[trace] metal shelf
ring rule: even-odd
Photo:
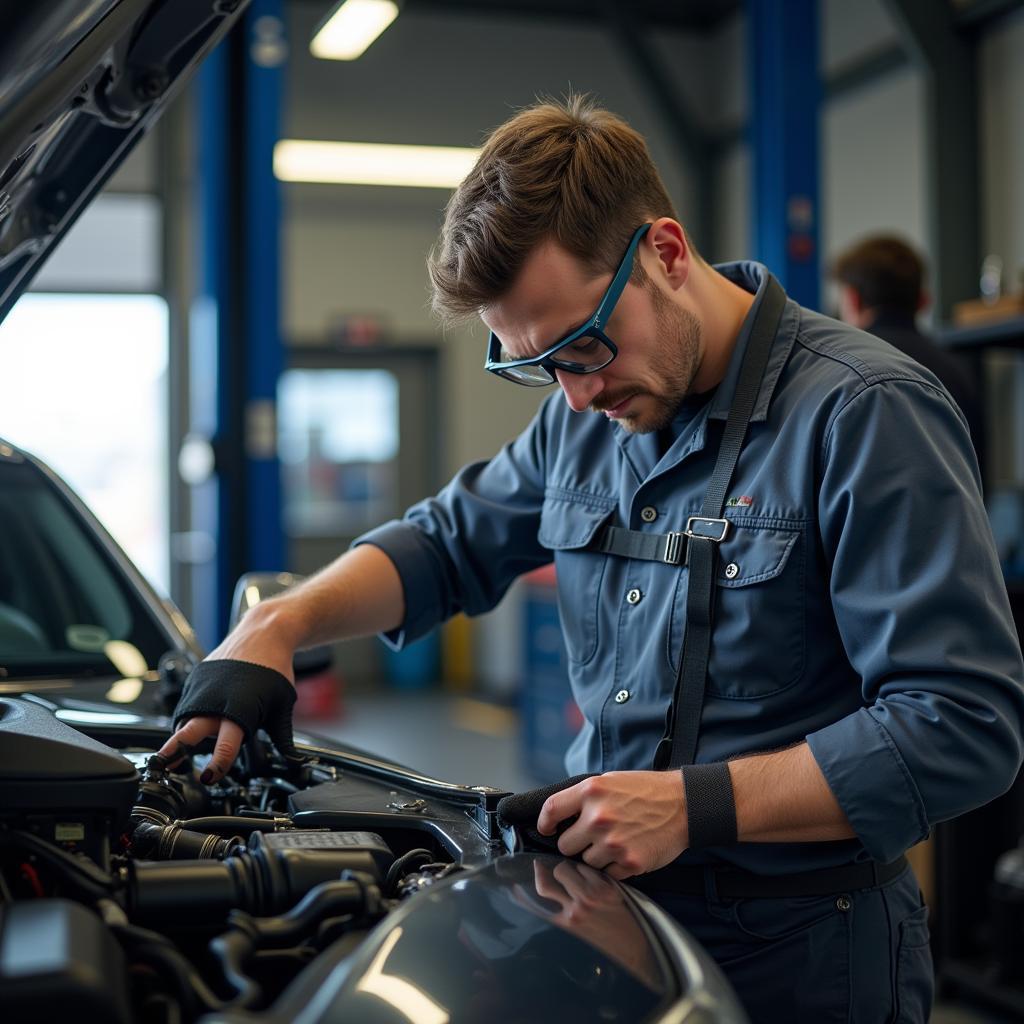
[[[958,349],[971,349],[989,347],[1024,348],[1024,315],[988,324],[966,327],[941,327],[934,336],[937,343],[945,348]]]

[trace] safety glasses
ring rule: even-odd
[[[525,386],[546,386],[556,381],[555,370],[578,374],[588,374],[604,369],[616,358],[619,349],[604,332],[601,326],[607,323],[632,273],[633,259],[639,243],[650,228],[650,223],[640,226],[633,235],[623,258],[597,309],[588,321],[539,355],[523,359],[516,359],[504,349],[501,341],[494,332],[490,332],[485,369],[504,378]]]

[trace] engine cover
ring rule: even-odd
[[[128,819],[138,791],[139,777],[133,764],[116,751],[88,737],[58,720],[50,710],[31,701],[0,697],[0,818],[32,831],[66,849],[85,852],[100,861],[110,831]]]

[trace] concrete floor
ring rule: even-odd
[[[349,695],[343,700],[342,713],[332,719],[301,720],[302,727],[389,758],[445,781],[487,785],[518,792],[538,785],[521,755],[518,714],[512,709],[432,691],[399,694]],[[1015,1024],[1016,1019],[992,1014],[978,1008],[944,1002],[935,1006],[930,1024]]]

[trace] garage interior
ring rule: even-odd
[[[510,387],[481,369],[487,332],[481,324],[443,331],[430,310],[426,266],[452,185],[356,183],[286,163],[287,145],[312,142],[444,147],[473,151],[493,128],[538,97],[588,92],[643,134],[691,236],[710,262],[760,259],[802,305],[837,316],[839,297],[830,269],[839,252],[874,232],[898,235],[925,255],[930,303],[919,320],[924,332],[972,366],[983,393],[985,499],[1018,631],[1024,619],[1024,7],[1021,0],[492,0],[404,0],[393,23],[356,59],[322,59],[310,44],[335,5],[328,0],[252,0],[243,18],[84,213],[0,328],[0,436],[51,464],[77,490],[155,587],[183,611],[207,651],[225,636],[239,579],[251,572],[314,573],[364,532],[439,489],[462,465],[493,455],[529,423],[546,391]],[[553,570],[548,566],[517,582],[495,612],[471,619],[461,616],[399,653],[370,638],[336,645],[329,668],[300,683],[296,723],[444,779],[520,791],[564,778],[563,755],[581,721],[568,684]],[[1024,868],[1008,883],[1008,858],[1024,839],[1024,780],[1004,796],[936,829],[911,859],[928,902],[939,997],[932,1019],[940,1023],[1024,1021]]]

